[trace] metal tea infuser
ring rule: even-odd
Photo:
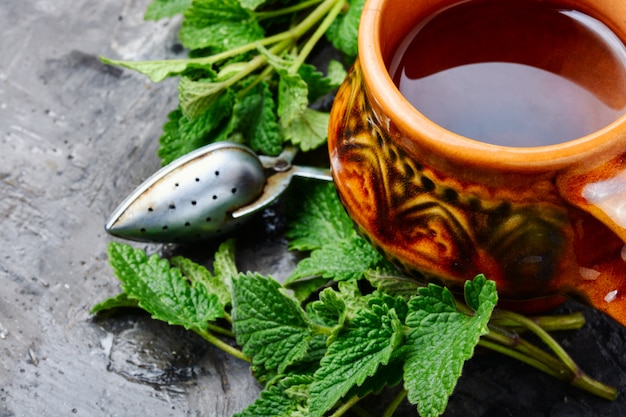
[[[229,142],[216,142],[198,149],[166,165],[138,186],[114,211],[106,223],[105,230],[116,237],[139,241],[169,243],[199,241],[222,235],[236,229],[255,214],[275,201],[288,187],[293,176],[332,181],[329,169],[291,165],[298,149],[289,146],[277,157],[258,155],[245,145]]]

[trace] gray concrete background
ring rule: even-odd
[[[182,52],[176,45],[177,21],[143,22],[142,15],[149,0],[26,0],[0,1],[0,237],[0,416],[228,416],[246,406],[258,395],[258,389],[245,364],[221,354],[193,335],[158,323],[135,311],[124,311],[111,316],[93,318],[88,311],[97,302],[117,293],[119,287],[107,264],[105,250],[110,238],[103,231],[104,220],[125,195],[160,166],[155,149],[167,113],[176,106],[176,79],[155,86],[139,75],[100,64],[97,55],[126,59],[168,58]],[[445,416],[626,416],[626,401],[623,395],[613,403],[591,397],[524,366],[495,355],[481,355],[469,363]],[[583,331],[563,333],[559,339],[587,372],[626,391],[625,329],[593,310],[583,309],[590,322]],[[280,277],[294,267],[294,255],[286,253],[282,237],[280,209],[266,212],[240,246],[238,257],[241,267]],[[164,248],[166,253],[182,252],[201,259],[210,248]],[[411,406],[397,412],[403,416],[417,415]],[[583,308],[572,303],[563,310]],[[163,248],[143,245],[150,252]]]

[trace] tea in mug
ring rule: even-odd
[[[442,10],[417,26],[398,48],[389,65],[389,72],[400,91],[418,111],[442,127],[468,138],[504,146],[523,147],[550,145],[582,137],[606,126],[626,113],[626,47],[612,31],[597,19],[577,11],[558,7],[548,1],[526,0],[468,0]]]

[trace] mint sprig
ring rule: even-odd
[[[289,0],[279,1],[239,0],[155,0],[148,9],[146,16],[154,20],[182,12],[183,19],[179,35],[182,45],[189,50],[189,58],[135,62],[101,58],[105,63],[124,67],[145,74],[155,83],[170,77],[179,77],[178,96],[180,105],[170,114],[160,141],[159,155],[164,165],[200,146],[220,140],[243,142],[259,153],[277,155],[288,142],[306,151],[322,146],[327,137],[328,113],[311,107],[314,101],[338,86],[346,72],[335,63],[328,68],[328,76],[306,62],[314,47],[326,36],[339,46],[346,45],[344,52],[349,65],[356,54],[354,43],[363,1],[351,2],[344,0]]]
[[[408,398],[411,403],[418,405],[418,410],[422,416],[433,416],[442,414],[447,404],[447,400],[453,391],[465,361],[471,358],[480,337],[488,333],[487,324],[497,301],[495,282],[487,280],[481,275],[465,285],[466,303],[474,309],[474,314],[469,316],[457,310],[455,298],[447,289],[433,285],[420,289],[419,296],[412,299],[409,303],[410,312],[405,323],[411,328],[407,335],[407,355],[404,366]]]

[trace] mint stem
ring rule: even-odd
[[[232,338],[236,337],[235,336],[233,332],[216,325],[209,323],[207,325],[207,329],[212,332],[216,333]]]
[[[585,319],[582,313],[578,312],[575,313],[552,316],[545,316],[527,317],[544,330],[546,331],[565,330],[577,330],[583,327],[585,323]],[[515,321],[496,314],[489,322],[498,326],[517,331],[526,329],[524,326]]]
[[[273,18],[283,15],[292,13],[309,8],[321,2],[323,0],[311,0],[296,4],[292,6],[270,11],[256,12],[255,17],[260,20],[262,19]]]
[[[297,72],[300,67],[304,62],[315,46],[339,14],[346,4],[346,0],[333,0],[337,1],[330,10],[320,25],[316,29],[301,49],[297,58],[289,71],[293,73]],[[319,8],[324,11],[322,7]]]
[[[207,330],[199,329],[192,329],[207,341],[230,355],[249,363],[251,363],[251,359],[246,356],[239,350],[233,347],[220,339]]]
[[[563,349],[549,334],[533,321],[518,314],[506,311],[498,311],[493,313],[493,319],[502,318],[516,322],[534,333],[555,352],[556,356],[551,355],[523,339],[516,333],[509,332],[492,324],[489,326],[490,332],[479,341],[479,345],[496,351],[521,361],[565,382],[605,399],[614,400],[618,394],[615,389],[591,378],[580,369]]]
[[[407,390],[403,389],[398,392],[398,393],[387,407],[382,417],[392,417],[395,412],[401,403],[403,402],[407,395]]]
[[[340,417],[342,416],[354,406],[360,399],[358,396],[353,396],[353,397],[349,399],[346,403],[343,404],[331,415],[328,417]]]

